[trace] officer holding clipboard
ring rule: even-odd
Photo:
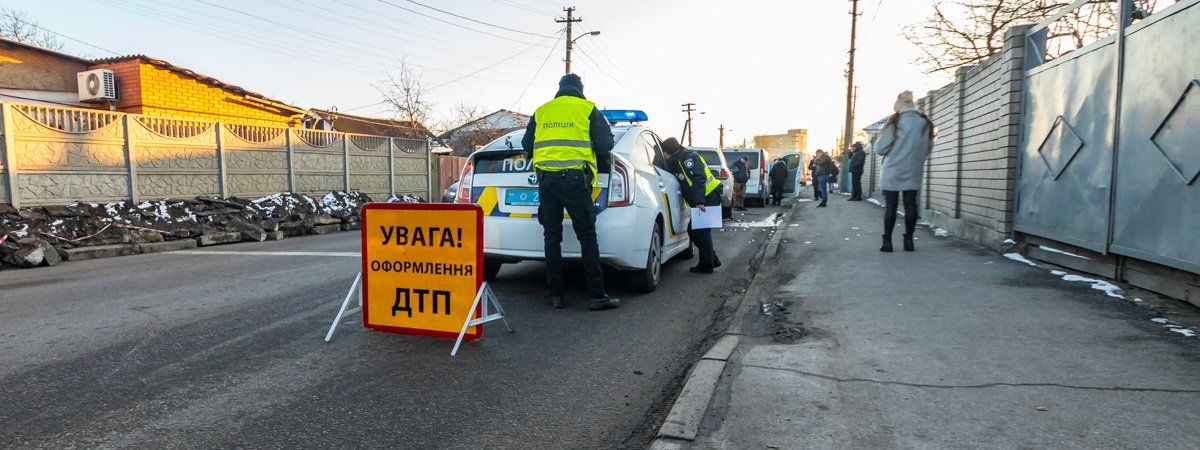
[[[701,156],[685,148],[674,138],[669,138],[662,142],[662,147],[669,159],[667,169],[678,178],[684,198],[688,205],[703,212],[708,212],[711,208],[719,213],[721,204],[722,186],[715,178]],[[710,228],[695,228],[690,223],[688,232],[691,243],[699,250],[699,264],[689,270],[694,273],[712,274],[721,264],[715,252]]]

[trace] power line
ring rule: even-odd
[[[524,54],[536,47],[538,45],[532,45],[515,54],[493,64],[453,80],[434,86],[429,89],[431,91],[455,82],[468,78],[484,71],[488,70]],[[552,36],[538,43],[539,44],[555,37],[556,36]]]
[[[513,105],[514,110],[518,108],[519,104],[523,97],[527,92],[529,88],[539,75],[552,55],[556,52],[558,43],[560,41],[556,41],[533,76],[522,91]]]
[[[411,3],[458,18],[483,25],[512,32],[529,35],[537,37],[550,38],[554,38],[555,36],[542,35],[540,34],[515,29],[479,20],[444,10],[418,2],[414,0],[405,0]]]
[[[29,22],[9,13],[0,10],[0,14],[29,26],[68,40],[93,48],[115,55],[120,55],[119,53],[94,45],[52,30],[34,23]]]
[[[433,16],[396,4],[386,0],[377,0],[380,2],[391,6],[400,9],[450,25],[501,39],[520,43],[526,45],[530,45],[530,42],[523,41],[500,35],[480,30]]]
[[[880,12],[883,0],[878,0],[876,7],[873,12],[872,16],[869,22],[865,34],[864,32],[863,41],[869,36],[879,12]]]
[[[533,8],[516,2],[512,0],[492,0],[501,4],[510,6],[529,12],[537,14],[546,16],[555,17],[555,14]]]

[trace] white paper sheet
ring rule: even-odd
[[[698,208],[691,208],[691,225],[692,229],[718,228],[722,228],[722,215],[720,206],[707,206],[706,211],[702,211]]]

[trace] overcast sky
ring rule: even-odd
[[[0,4],[25,11],[43,26],[105,50],[66,40],[65,52],[94,57],[143,53],[301,107],[338,108],[366,115],[389,116],[375,87],[403,56],[418,67],[442,115],[461,100],[492,110],[504,107],[529,113],[552,96],[564,68],[560,18],[563,4],[552,0],[417,0],[424,4],[514,31],[461,19],[403,0],[0,0]],[[781,133],[790,128],[808,128],[811,148],[830,147],[841,129],[844,107],[846,51],[849,43],[849,0],[610,0],[578,0],[578,34],[597,29],[603,34],[579,39],[573,70],[584,78],[586,95],[602,107],[644,109],[650,116],[648,124],[663,137],[679,135],[684,119],[680,104],[693,101],[704,114],[694,121],[696,145],[716,145],[718,125],[727,125],[727,146],[756,134]],[[859,87],[857,128],[889,114],[896,93],[907,88],[919,94],[949,82],[945,75],[928,76],[908,62],[917,51],[900,37],[900,28],[923,18],[930,10],[930,0],[861,0],[856,83]]]

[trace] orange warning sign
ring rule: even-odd
[[[379,331],[457,338],[465,322],[482,314],[480,308],[471,309],[482,282],[483,253],[482,210],[475,204],[457,204],[369,203],[363,207],[361,224],[363,321],[366,328]],[[465,339],[478,339],[482,334],[482,326],[474,325],[468,328]]]

